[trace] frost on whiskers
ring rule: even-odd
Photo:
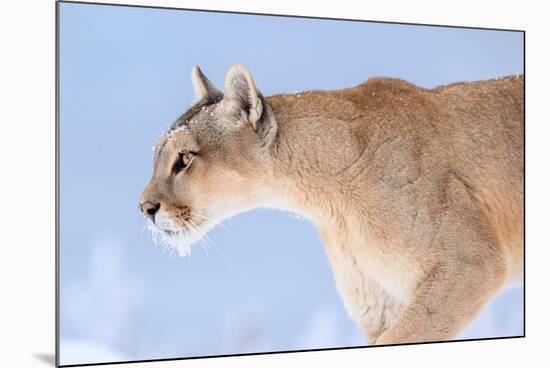
[[[183,232],[177,233],[174,235],[167,235],[156,227],[152,222],[148,222],[147,226],[151,233],[153,241],[155,244],[163,247],[163,251],[169,250],[170,251],[176,251],[180,257],[185,257],[191,254],[191,246],[192,242]]]

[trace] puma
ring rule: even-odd
[[[320,231],[339,292],[350,315],[366,334],[369,344],[388,344],[451,340],[473,320],[491,298],[507,285],[521,283],[523,278],[524,201],[524,78],[517,76],[425,89],[401,80],[385,78],[372,78],[356,87],[331,91],[312,91],[263,97],[249,72],[243,65],[233,65],[225,76],[223,92],[215,88],[197,66],[192,73],[197,102],[174,123],[156,146],[152,178],[141,196],[140,207],[153,228],[166,243],[186,254],[191,244],[215,224],[238,213],[260,207],[269,207],[292,211],[309,218]]]

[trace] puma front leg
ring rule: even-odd
[[[490,299],[496,294],[503,284],[506,276],[506,265],[499,246],[481,222],[465,224],[462,216],[446,216],[434,237],[432,246],[440,258],[433,266],[431,270],[419,284],[411,300],[388,328],[376,341],[377,345],[449,340],[455,338],[458,333],[471,322]]]
[[[325,231],[321,228],[321,233],[332,270],[337,288],[342,298],[349,315],[363,331],[369,345],[373,344],[379,336],[383,333],[398,314],[402,307],[400,303],[383,290],[378,283],[367,274],[358,260],[354,251],[354,242],[330,228]]]

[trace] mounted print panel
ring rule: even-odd
[[[57,364],[63,366],[377,346],[524,336],[524,32],[516,31],[146,7],[59,2],[57,12],[58,183]]]

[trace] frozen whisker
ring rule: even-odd
[[[208,247],[212,246],[220,255],[226,264],[229,264],[227,257],[222,250],[208,235],[208,231],[210,231],[218,224],[204,216],[199,215],[196,217],[201,217],[208,222],[214,223],[213,227],[212,227],[206,232],[203,233],[202,238],[206,245]],[[225,229],[228,233],[236,239],[229,231],[228,229]],[[190,218],[191,222],[193,221],[192,217],[191,219]]]
[[[187,256],[190,252],[190,247],[191,241],[188,239],[183,231],[172,231],[168,233],[160,229],[151,222],[148,227],[151,232],[154,244],[162,247],[164,254],[167,251],[173,252],[177,251],[180,256]]]
[[[203,235],[194,221],[191,217],[188,221],[189,226],[192,232],[196,234],[197,238],[201,239],[201,244],[203,248],[204,249],[208,259],[210,260],[209,252],[208,250],[208,246],[212,243],[211,241],[206,234],[205,232]]]
[[[197,213],[193,213],[190,217],[195,217],[209,224],[210,230],[211,230],[219,226],[224,230],[235,240],[241,240],[233,233],[220,221],[215,220],[212,218]]]
[[[144,222],[141,232],[142,235],[148,230],[149,224],[148,220],[144,220],[147,222]]]
[[[197,237],[201,236],[200,235],[200,233],[194,224],[190,221],[188,221],[189,229],[189,231],[193,233],[195,236],[198,235]],[[203,247],[204,250],[204,243],[202,243]],[[207,250],[206,253],[209,258]]]
[[[205,245],[207,250],[211,248],[209,247],[213,247],[220,255],[226,264],[228,263],[227,258],[221,249],[208,235],[208,232],[213,228],[210,228],[210,229],[206,231],[202,231],[199,235],[201,236],[201,240]],[[195,223],[193,218],[190,218],[190,224],[196,228],[198,227]],[[208,218],[201,216],[202,217],[206,220],[208,220]],[[210,253],[209,251],[208,254]]]

